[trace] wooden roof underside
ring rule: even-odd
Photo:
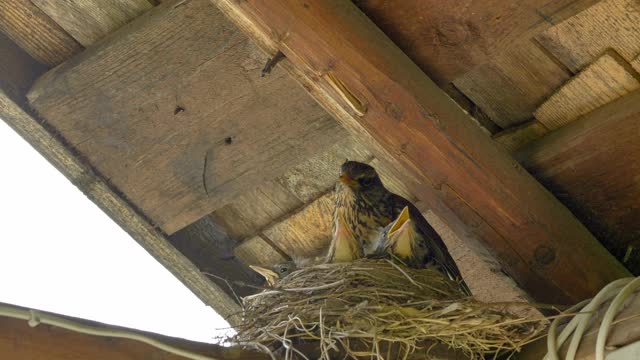
[[[369,162],[379,169],[388,187],[418,204],[446,240],[473,288],[493,300],[519,294],[500,280],[487,280],[501,266],[470,239],[495,230],[480,225],[467,236],[460,236],[440,202],[425,201],[420,179],[393,166],[380,149],[343,127],[305,92],[317,95],[318,89],[300,85],[285,71],[297,68],[286,60],[265,78],[259,74],[269,56],[230,20],[226,1],[194,0],[156,1],[100,1],[100,9],[81,1],[12,0],[0,2],[0,45],[7,58],[0,64],[1,116],[46,156],[148,250],[205,301],[227,317],[236,309],[225,281],[210,282],[201,270],[232,280],[258,285],[259,280],[244,264],[270,264],[290,258],[320,255],[329,241],[333,186],[339,165],[345,158]],[[426,74],[472,116],[467,120],[510,153],[563,203],[620,260],[640,238],[640,100],[640,4],[634,0],[527,0],[515,8],[502,1],[461,1],[455,7],[438,0],[392,2],[364,0],[354,2]],[[632,251],[625,264],[637,275],[640,271],[640,255]],[[462,222],[485,221],[478,213],[470,213]],[[549,253],[535,253],[544,264]],[[389,113],[404,111],[390,103]],[[239,296],[254,291],[240,286]],[[248,16],[259,13],[247,5]]]

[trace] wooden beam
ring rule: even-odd
[[[476,66],[490,61],[500,51],[543,30],[592,4],[598,0],[521,0],[516,7],[511,3],[500,0],[468,1],[414,0],[391,1],[381,0],[357,0],[353,2],[426,73],[440,85],[444,85],[456,79]]]
[[[25,320],[4,317],[0,316],[0,359],[37,359],[60,360],[92,359],[99,360],[115,359],[124,360],[152,359],[157,360],[182,360],[187,358],[172,354],[138,341],[120,338],[94,336],[58,328],[54,326],[42,324],[32,328]],[[96,322],[56,315],[59,317],[93,327],[111,330],[124,330],[157,340],[175,347],[220,360],[244,359],[271,359],[268,355],[235,347],[226,347],[218,345],[201,343],[135,330],[112,326]]]
[[[332,145],[334,130],[340,126],[278,67],[267,77],[259,77],[267,58],[207,0],[193,0],[162,4],[73,59],[54,69],[38,80],[28,95],[31,104],[65,139],[165,232],[173,233],[231,201],[239,194],[280,175],[312,154],[322,151]]]
[[[618,259],[624,259],[629,245],[637,248],[640,243],[640,145],[638,138],[640,131],[640,89],[607,105],[602,107],[525,147],[515,153],[516,159],[567,206],[573,211],[576,215]],[[625,265],[636,275],[640,274],[640,254],[634,250]]]
[[[24,104],[25,94],[7,93],[4,87],[11,89],[26,89],[30,84],[8,84],[9,78],[3,78],[0,90],[0,117],[39,152],[87,196],[128,233],[157,260],[189,288],[205,303],[213,308],[222,316],[228,318],[238,313],[239,308],[233,299],[201,273],[191,262],[171,245],[164,234],[155,227],[99,174],[76,154],[69,149],[62,139],[52,133],[51,129],[45,126],[43,121],[30,111]],[[10,69],[4,69],[15,72],[28,71],[27,75],[14,77],[18,79],[30,79],[33,69],[24,66],[36,62],[32,59],[26,62],[9,62],[4,65],[15,65]],[[2,49],[12,48],[21,51],[14,46],[1,45]],[[14,56],[24,59],[27,54],[22,53]],[[229,318],[232,323],[235,319]]]
[[[41,0],[31,0],[34,4],[50,17],[82,45],[86,47],[94,43],[127,23],[150,9],[154,6],[147,0],[130,0],[126,1],[112,0],[102,0],[98,2],[77,0],[55,1]]]
[[[537,300],[570,303],[592,295],[605,284],[628,273],[562,205],[512,159],[492,142],[449,97],[445,94],[352,3],[336,0],[309,0],[301,3],[286,0],[237,2],[229,0],[211,0],[267,50],[280,49],[293,64],[289,69],[315,98],[360,138],[382,148],[407,174],[416,178],[419,186],[414,189],[417,197],[428,202],[435,198],[444,202],[456,219],[444,217],[447,222],[462,221],[462,237],[471,232],[496,252],[509,274]],[[584,264],[600,264],[596,268]]]
[[[2,0],[0,4],[0,30],[35,59],[41,63],[51,67],[59,64],[81,51],[83,47],[66,32],[54,21],[37,7],[29,0]]]
[[[257,292],[251,285],[257,286],[263,283],[263,278],[239,260],[235,258],[233,250],[237,240],[227,234],[222,227],[210,217],[206,216],[201,219],[180,230],[169,237],[171,244],[190,260],[199,270],[214,275],[209,278],[234,299],[238,296],[243,297]]]

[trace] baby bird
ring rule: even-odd
[[[424,218],[418,209],[406,199],[387,190],[373,167],[363,163],[352,161],[346,161],[341,168],[340,182],[336,186],[336,206],[334,210],[334,234],[326,260],[332,262],[351,261],[360,257],[372,255],[387,251],[413,267],[424,267],[427,263],[432,262],[451,278],[457,280],[462,280],[458,267],[450,255],[446,246],[439,235]],[[468,291],[466,284],[462,283],[464,289]]]
[[[268,285],[272,287],[276,285],[279,280],[285,277],[297,269],[296,263],[293,260],[286,262],[267,267],[258,266],[254,265],[249,265],[250,268],[257,272],[264,277]]]

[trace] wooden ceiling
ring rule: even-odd
[[[318,90],[296,83],[282,65],[263,78],[259,72],[269,57],[215,6],[226,2],[205,0],[133,1],[100,0],[90,7],[86,1],[9,0],[0,2],[0,44],[12,60],[0,64],[0,87],[26,114],[42,122],[62,150],[93,174],[91,182],[66,174],[90,195],[95,182],[104,185],[107,193],[122,200],[145,230],[131,230],[131,216],[113,215],[109,204],[102,206],[207,303],[228,301],[233,295],[225,281],[213,279],[229,298],[210,297],[201,270],[238,282],[259,284],[259,279],[244,266],[321,255],[330,239],[333,188],[340,163],[347,159],[369,162],[379,169],[388,187],[418,204],[431,217],[449,245],[466,244],[453,252],[471,286],[481,290],[501,281],[476,270],[482,267],[498,272],[506,264],[488,260],[482,248],[456,231],[440,201],[425,201],[420,179],[397,169],[378,147],[360,141],[305,93]],[[640,89],[640,4],[635,0],[592,0],[460,1],[454,6],[442,1],[401,1],[358,0],[353,2],[429,77],[471,115],[467,120],[514,158],[561,201],[630,270],[640,275],[640,254],[632,248],[640,246]],[[5,102],[2,116],[37,147],[42,138],[34,138],[14,119],[20,111]],[[487,299],[508,299],[522,295],[515,289],[512,293],[488,294]],[[468,237],[495,230],[480,224]],[[533,205],[522,202],[520,212],[531,215]],[[467,219],[482,224],[483,216],[470,212]],[[472,183],[468,188],[489,189],[487,183]],[[238,288],[239,296],[253,290]],[[232,306],[221,312],[233,313]]]

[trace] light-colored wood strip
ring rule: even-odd
[[[538,35],[536,39],[565,65],[574,72],[578,72],[603,54],[607,49],[612,48],[626,60],[630,61],[640,53],[640,3],[636,0],[604,0]]]
[[[286,258],[276,250],[260,236],[256,236],[241,243],[235,248],[234,253],[239,260],[248,265],[271,265],[281,263],[286,261]]]
[[[474,102],[492,120],[504,129],[509,128],[529,120],[539,105],[563,83],[572,75],[560,66],[532,41],[528,40],[517,44],[499,54],[489,62],[475,68],[454,81],[455,86]]]
[[[581,72],[571,79],[538,108],[535,112],[535,118],[546,127],[551,130],[561,127],[581,116],[626,94],[640,88],[640,82],[638,76],[625,60],[620,58],[617,54],[609,52],[587,67]]]
[[[30,104],[103,174],[164,231],[170,234],[232,201],[236,196],[280,175],[313,154],[322,152],[333,144],[335,130],[340,126],[278,67],[267,77],[259,77],[266,57],[207,0],[193,0],[179,4],[164,3],[77,57],[41,77],[29,93]]]
[[[85,47],[90,45],[119,28],[138,16],[151,9],[153,5],[147,0],[71,0],[60,1],[39,0],[30,0],[76,40]]]
[[[56,23],[29,0],[2,0],[0,4],[0,30],[35,59],[48,66],[56,66],[81,51],[84,48]]]
[[[522,125],[511,128],[494,135],[493,139],[502,146],[509,152],[513,152],[530,142],[538,139],[550,131],[544,126],[544,125],[537,121],[533,120]]]
[[[633,60],[632,60],[631,64],[634,69],[638,72],[640,73],[640,54]]]
[[[311,258],[325,254],[328,248],[331,237],[332,221],[332,217],[334,206],[334,193],[331,192],[308,204],[305,208],[281,222],[263,231],[264,235],[268,237],[273,243],[293,258],[296,259]]]

